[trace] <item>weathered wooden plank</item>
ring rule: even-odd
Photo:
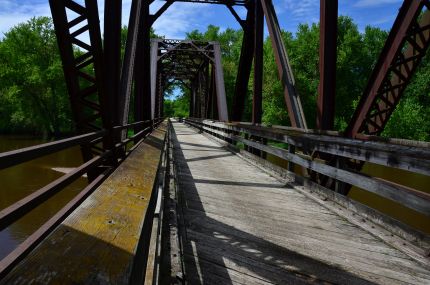
[[[177,147],[184,146],[187,150],[176,149],[176,162],[178,169],[179,188],[182,193],[186,233],[184,250],[198,265],[200,260],[206,264],[202,267],[218,266],[219,273],[231,270],[259,278],[266,282],[281,284],[288,279],[287,275],[293,272],[306,276],[312,276],[335,283],[352,284],[425,284],[430,278],[430,271],[401,252],[378,239],[346,219],[327,214],[331,211],[305,196],[286,188],[277,188],[276,180],[260,170],[245,163],[236,157],[222,154],[216,144],[196,132],[194,136],[187,130],[184,136],[178,135],[176,143]],[[329,272],[336,272],[340,276],[344,276],[344,282],[337,280]],[[175,124],[175,128],[181,133],[186,129],[183,125]],[[238,282],[240,278],[233,281],[226,279],[226,284]],[[205,158],[205,154],[218,157]],[[200,148],[208,151],[199,153]]]
[[[258,126],[235,125],[225,124],[218,122],[214,123],[206,120],[202,122],[194,122],[195,126],[228,138],[230,136],[224,130],[233,130],[239,132],[244,132],[254,136],[292,144],[309,151],[317,151],[373,163],[386,166],[393,167],[427,175],[430,175],[430,151],[424,147],[402,146],[379,142],[351,139],[335,136],[318,135],[314,134],[300,133],[295,130],[283,130]]]
[[[222,264],[219,266],[224,266],[229,269],[233,269],[245,274],[262,280],[269,283],[280,284],[289,284],[296,283],[305,284],[309,283],[316,284],[322,284],[321,280],[319,280],[313,277],[303,275],[291,266],[291,271],[284,270],[275,264],[270,264],[257,259],[248,258],[245,254],[240,254],[246,252],[246,251],[237,252],[237,248],[235,247],[224,246],[222,242],[213,241],[213,237],[191,233],[192,242],[187,244],[184,250],[185,254],[194,256],[196,258],[202,259],[210,263],[220,265],[216,252],[222,251],[223,261],[226,264]],[[195,243],[204,238],[206,242],[195,246],[191,246],[191,243]]]
[[[264,233],[260,232],[250,231],[249,228],[239,227],[236,223],[234,226],[222,223],[210,222],[207,218],[195,226],[188,226],[187,238],[192,238],[194,232],[203,233],[207,237],[197,237],[197,241],[204,241],[204,245],[208,243],[211,237],[216,237],[222,241],[231,245],[229,248],[238,247],[243,250],[254,250],[260,253],[260,259],[266,261],[265,257],[269,256],[274,260],[281,262],[286,260],[294,266],[304,267],[297,259],[304,259],[302,263],[314,264],[308,268],[308,271],[304,270],[301,274],[307,274],[321,277],[316,272],[323,272],[331,266],[354,273],[368,280],[373,281],[389,280],[393,279],[406,282],[413,284],[422,284],[423,280],[429,279],[429,273],[425,270],[417,270],[416,264],[406,259],[389,256],[380,255],[381,258],[377,258],[377,253],[361,251],[352,248],[346,250],[341,246],[333,247],[326,243],[307,239],[299,235],[290,237],[283,235],[279,235],[265,228]],[[294,253],[294,259],[289,260],[289,256]],[[384,282],[384,284],[392,284],[389,282]],[[282,252],[281,256],[278,252]]]
[[[311,245],[318,246],[336,251],[347,253],[352,253],[358,256],[367,257],[369,253],[376,258],[380,258],[383,261],[389,258],[399,258],[411,261],[405,254],[400,253],[393,248],[387,247],[379,242],[356,239],[355,240],[349,239],[345,235],[343,240],[341,235],[336,235],[322,231],[318,236],[318,232],[307,227],[291,229],[282,227],[290,223],[288,222],[282,223],[265,224],[251,219],[245,220],[240,220],[210,213],[206,216],[194,212],[191,216],[189,213],[186,217],[189,222],[187,227],[198,230],[201,227],[205,227],[204,222],[211,226],[216,226],[219,224],[225,224],[227,228],[232,227],[239,229],[244,232],[252,233],[261,237],[266,237],[270,239],[282,241],[287,241],[295,246],[307,248]],[[356,232],[361,231],[357,228]]]
[[[309,169],[325,175],[335,179],[358,187],[381,196],[399,203],[409,208],[413,209],[426,215],[430,216],[430,195],[398,185],[363,175],[359,173],[355,173],[311,160],[289,152],[283,149],[268,146],[255,142],[244,139],[240,137],[234,136],[234,138],[252,147],[277,156]]]
[[[248,285],[246,284],[265,285],[274,284],[274,283],[250,276],[239,271],[218,264],[213,262],[210,262],[200,257],[193,255],[185,254],[184,256],[185,262],[189,265],[188,268],[192,274],[189,279],[199,282],[195,283],[196,284],[239,284]],[[198,258],[197,269],[192,269],[195,263],[196,257]],[[200,278],[196,278],[197,275]],[[195,284],[193,282],[190,284]]]
[[[421,256],[426,256],[430,249],[430,236],[414,229],[388,216],[382,214],[376,210],[338,193],[321,186],[307,178],[305,178],[276,165],[264,159],[245,151],[240,151],[239,156],[245,160],[280,180],[294,187],[294,189],[316,200],[323,206],[330,209],[334,213],[333,209],[338,210],[337,214],[348,220],[352,217],[355,221],[354,224],[360,221],[361,226],[365,225],[366,229],[383,240],[387,240],[388,244],[404,244],[397,249],[403,250],[410,245],[415,248],[414,251],[419,252]],[[378,225],[379,230],[375,231],[372,224]],[[398,242],[393,242],[394,239],[398,239]],[[382,229],[385,233],[381,234]]]
[[[151,229],[147,222],[151,218],[151,209],[154,199],[153,190],[166,132],[166,126],[164,123],[144,140],[113,173],[110,177],[95,190],[63,223],[8,275],[0,283],[2,284],[125,284],[142,281],[145,263],[143,251],[145,246],[141,235],[143,228]]]
[[[294,280],[292,276],[296,277],[296,281],[301,279],[302,283],[306,280],[315,283],[325,282],[337,284],[374,284],[374,282],[383,278],[369,274],[370,281],[350,273],[342,268],[327,264],[281,247],[276,247],[275,245],[267,246],[257,240],[251,240],[223,232],[220,232],[215,235],[208,233],[203,234],[189,230],[188,237],[193,241],[197,243],[202,240],[206,241],[198,246],[198,254],[208,260],[212,260],[217,253],[222,252],[223,260],[227,260],[232,268],[240,267],[247,271],[249,275],[259,275],[273,281],[275,284],[291,284]],[[184,251],[189,251],[188,246]],[[391,281],[392,279],[386,278]]]

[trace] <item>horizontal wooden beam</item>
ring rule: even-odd
[[[308,151],[317,151],[376,164],[405,170],[425,175],[430,175],[430,149],[411,146],[394,145],[386,143],[365,140],[351,139],[342,137],[325,135],[319,135],[311,133],[297,132],[296,130],[282,129],[274,129],[267,127],[247,125],[245,124],[225,124],[221,122],[215,122],[208,120],[195,121],[210,127],[225,129],[230,131],[243,132],[253,136],[290,144],[294,145]]]
[[[238,127],[227,126],[221,127],[220,123],[215,123],[213,127],[208,122],[193,120],[186,120],[187,122],[203,131],[242,143],[253,148],[266,152],[286,160],[335,179],[358,187],[388,199],[399,203],[407,207],[424,214],[430,216],[430,195],[410,188],[377,178],[371,177],[358,173],[334,167],[298,154],[291,153],[287,150],[262,144],[258,142],[249,140],[237,135],[231,135],[230,131],[244,132],[254,136],[265,137],[261,133],[255,132],[248,132]],[[276,135],[270,136],[266,134],[266,138],[280,140]],[[290,138],[286,137],[283,141],[288,143]],[[363,158],[367,159],[366,154]],[[292,140],[290,142],[297,143]]]

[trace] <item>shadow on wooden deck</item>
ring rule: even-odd
[[[194,179],[180,146],[174,128],[172,134],[176,168],[178,169],[179,201],[184,219],[182,227],[183,260],[185,265],[185,279],[190,284],[294,284],[321,283],[326,284],[330,283],[343,284],[375,284],[342,269],[319,261],[275,244],[264,239],[221,222],[207,216],[195,184],[197,182],[226,184],[233,182],[217,181],[201,181],[201,179]],[[187,145],[218,149],[217,147],[181,142],[181,145]],[[253,187],[264,187],[279,186],[275,185],[252,183]],[[250,183],[234,182],[235,185],[251,186]],[[203,153],[201,159],[206,158]]]

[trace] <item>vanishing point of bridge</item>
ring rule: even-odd
[[[320,81],[317,107],[317,130],[308,130],[273,4],[270,0],[231,1],[186,0],[190,2],[225,5],[244,29],[243,42],[234,94],[229,105],[225,90],[220,45],[216,42],[150,39],[150,27],[175,1],[167,0],[154,14],[148,9],[152,1],[132,0],[125,53],[121,61],[120,37],[121,25],[121,1],[105,1],[105,24],[103,41],[101,36],[97,0],[49,0],[77,131],[74,137],[0,154],[0,170],[77,145],[81,146],[84,164],[0,211],[0,230],[6,229],[84,174],[88,176],[88,185],[0,262],[0,284],[408,284],[430,284],[430,233],[381,212],[368,204],[353,200],[348,195],[353,186],[395,205],[397,211],[410,211],[414,216],[430,221],[430,194],[361,172],[364,164],[372,164],[428,177],[430,173],[430,143],[379,137],[430,44],[430,0],[405,0],[350,123],[343,133],[333,131],[336,76],[337,1],[321,0],[320,59]],[[265,22],[269,31],[290,120],[291,126],[265,126],[261,124],[262,109],[263,35]],[[190,97],[189,118],[163,118],[164,91],[171,84],[182,84]],[[241,122],[251,75],[252,79],[252,122]],[[243,20],[235,10],[236,5],[245,7],[248,15]]]

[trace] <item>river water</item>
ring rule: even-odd
[[[0,170],[0,210],[3,209],[33,192],[58,178],[64,174],[51,169],[60,167],[69,168],[75,167],[82,164],[82,160],[79,147],[75,147],[30,161],[20,165]],[[0,260],[14,249],[21,242],[51,217],[78,193],[82,189],[88,184],[86,178],[80,178],[69,186],[29,213],[6,229],[0,232]],[[0,136],[0,152],[21,148],[46,142],[45,141],[29,137],[17,136]]]

